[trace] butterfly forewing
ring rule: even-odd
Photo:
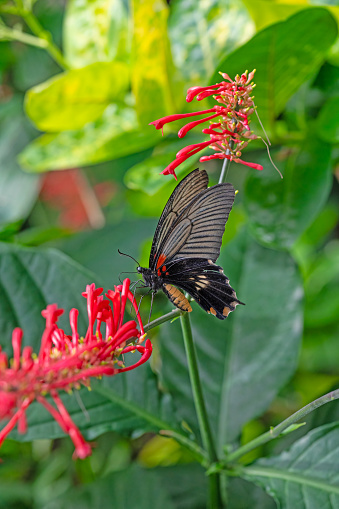
[[[208,182],[208,176],[205,170],[197,169],[193,171],[182,180],[174,190],[165,207],[158,222],[154,236],[151,249],[149,266],[152,267],[156,265],[157,259],[157,255],[159,256],[158,248],[171,228],[173,224],[177,219],[181,213],[201,191],[207,188]]]
[[[227,220],[234,201],[235,193],[233,186],[230,184],[220,184],[204,190],[199,193],[185,208],[174,222],[166,235],[162,234],[163,240],[159,245],[155,260],[158,260],[160,255],[161,263],[182,258],[205,258],[214,261],[218,258],[222,241],[222,237]]]
[[[227,278],[220,267],[214,263],[219,255],[225,226],[235,198],[235,192],[232,184],[221,184],[207,188],[208,182],[208,177],[205,171],[194,170],[175,188],[163,211],[158,223],[151,248],[149,269],[139,267],[138,270],[143,276],[145,283],[155,293],[161,288],[173,304],[184,311],[192,311],[189,300],[180,290],[187,292],[204,310],[220,319],[225,319],[228,315],[240,302],[237,297]]]

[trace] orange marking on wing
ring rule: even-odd
[[[169,272],[166,272],[167,277],[169,274]]]
[[[210,313],[214,315],[215,317],[217,313],[216,312],[214,308],[212,306],[210,309]]]
[[[159,277],[161,276],[161,272],[159,268],[157,272],[157,273]]]
[[[163,263],[164,263],[166,259],[166,255],[162,254],[159,257],[156,267],[157,270]]]
[[[164,272],[167,270],[165,265],[163,265],[162,270]]]

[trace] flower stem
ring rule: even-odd
[[[16,4],[18,8],[18,14],[23,18],[27,25],[35,36],[44,41],[46,50],[50,55],[58,64],[62,69],[70,69],[64,57],[58,47],[53,42],[51,33],[43,28],[31,10],[28,10],[23,4],[22,0],[16,0]]]
[[[220,176],[219,181],[218,183],[220,184],[225,182],[230,165],[231,161],[228,159],[224,159]],[[229,152],[228,150],[225,152]]]
[[[313,401],[290,416],[279,424],[268,431],[229,454],[226,459],[227,463],[235,461],[254,449],[278,437],[289,427],[319,407],[334,400],[339,399],[339,389],[337,389],[328,393]]]
[[[199,424],[203,445],[208,454],[209,459],[211,463],[216,463],[218,459],[210,426],[202,390],[198,367],[196,351],[193,339],[189,315],[188,313],[184,313],[180,318],[185,347],[187,357],[188,367],[195,407]],[[219,474],[214,473],[209,476],[209,480],[210,496],[209,500],[211,508],[222,508],[220,490],[220,479]]]
[[[168,321],[174,320],[176,318],[180,316],[185,312],[177,308],[175,309],[174,309],[170,312],[156,319],[144,326],[144,331],[147,332],[157,326]]]

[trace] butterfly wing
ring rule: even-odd
[[[173,221],[168,229],[167,234],[163,231],[153,258],[151,268],[160,269],[165,263],[182,258],[205,258],[214,261],[218,258],[225,226],[235,198],[235,192],[232,184],[220,184],[203,190],[199,194],[195,195],[188,205],[184,208],[179,216]]]
[[[158,249],[162,242],[174,223],[183,211],[195,197],[195,196],[208,187],[208,176],[205,170],[196,169],[189,174],[177,185],[169,199],[159,219],[154,236],[151,249],[149,265],[152,269],[156,264],[155,259],[158,253]]]
[[[188,301],[183,294],[172,285],[176,285],[191,295],[194,299],[204,310],[220,319],[225,319],[230,312],[234,310],[237,304],[244,304],[237,299],[235,291],[229,284],[229,280],[224,274],[221,267],[208,260],[201,258],[184,258],[166,265],[166,273],[163,277],[165,282],[163,288],[166,294],[175,305],[181,309],[188,311],[192,309]]]

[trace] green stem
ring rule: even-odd
[[[199,424],[203,445],[208,454],[209,462],[214,464],[218,459],[210,426],[204,399],[202,389],[199,373],[195,346],[193,340],[192,332],[189,315],[188,313],[184,313],[180,318],[185,347],[191,384],[195,407]],[[209,476],[209,494],[210,508],[221,508],[220,483],[220,479],[219,474],[215,473]]]
[[[18,7],[18,13],[24,20],[35,36],[45,41],[45,48],[50,55],[58,64],[62,69],[69,69],[69,67],[61,52],[57,46],[53,42],[51,33],[45,30],[31,11],[26,9],[23,5],[22,0],[17,0],[16,3]]]
[[[268,431],[229,454],[226,459],[227,463],[236,461],[238,459],[254,449],[278,437],[289,427],[319,407],[334,400],[339,399],[339,389],[328,393],[313,401],[290,416],[279,424]]]
[[[23,43],[44,49],[48,48],[45,40],[19,30],[6,27],[0,26],[0,33],[1,39],[3,39],[19,41]]]
[[[218,183],[220,184],[225,182],[227,177],[228,171],[230,167],[231,161],[228,159],[224,159],[220,176],[219,181]],[[235,143],[231,141],[230,144],[231,149],[233,150],[234,144]],[[227,149],[226,152],[227,156],[228,155],[231,153],[229,149]]]
[[[170,321],[180,316],[185,312],[177,308],[166,314],[154,320],[148,324],[144,327],[144,331],[147,332],[151,329],[168,321]]]

